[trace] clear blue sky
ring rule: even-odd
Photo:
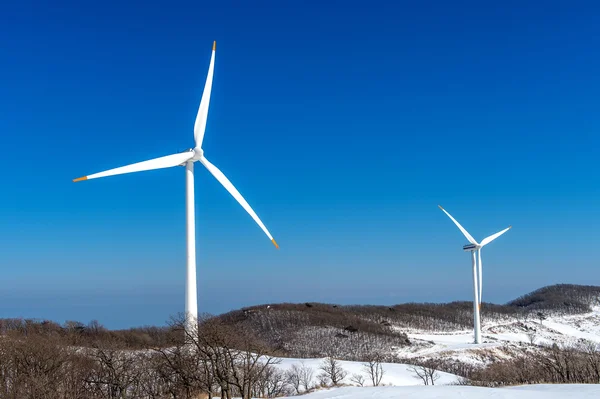
[[[254,208],[282,247],[278,252],[234,199],[205,171],[198,168],[196,190],[199,309],[213,313],[258,303],[312,301],[389,304],[410,301],[471,300],[470,256],[460,250],[466,240],[436,205],[443,204],[478,240],[512,224],[514,229],[484,249],[484,301],[503,302],[544,285],[556,283],[600,284],[599,140],[600,116],[600,9],[596,2],[469,2],[320,2],[131,2],[21,2],[0,5],[0,115],[2,188],[0,198],[0,317],[37,317],[60,321],[97,319],[111,328],[161,323],[183,309],[185,261],[184,169],[176,168],[72,184],[72,178],[193,147],[193,125],[204,84],[213,40],[217,41],[215,77],[204,147],[206,156],[228,176]]]

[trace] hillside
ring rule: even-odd
[[[264,343],[274,355],[296,358],[317,358],[329,355],[348,360],[361,361],[375,353],[390,362],[398,362],[404,359],[435,356],[439,353],[455,358],[454,351],[467,352],[498,348],[505,352],[513,345],[521,343],[564,343],[579,339],[598,340],[600,320],[597,310],[600,305],[600,287],[561,284],[541,288],[502,305],[487,303],[482,304],[482,328],[484,343],[476,348],[472,343],[472,302],[430,303],[411,303],[388,306],[355,305],[347,306],[318,303],[293,304],[289,303],[257,305],[216,316],[220,323],[238,333],[250,333]],[[163,347],[181,339],[181,334],[172,327],[157,327],[149,326],[124,330],[106,330],[96,320],[86,324],[70,321],[62,325],[46,320],[0,319],[0,334],[25,335],[33,333],[64,338],[74,345],[90,345],[96,342],[108,341],[123,348]]]
[[[589,312],[594,305],[598,304],[600,296],[600,286],[580,285],[560,284],[558,285],[546,286],[509,302],[507,305],[513,307],[524,308],[530,310],[539,310],[552,312],[579,313]]]
[[[218,316],[222,322],[236,329],[252,331],[276,352],[285,356],[308,358],[330,355],[344,359],[361,361],[374,352],[381,353],[387,361],[399,361],[404,358],[436,356],[441,353],[450,358],[457,358],[452,352],[488,349],[486,356],[505,356],[511,351],[510,346],[522,343],[561,343],[580,338],[600,341],[600,318],[595,310],[600,303],[600,287],[562,284],[544,287],[502,305],[487,303],[482,304],[482,326],[485,343],[475,348],[472,344],[472,302],[454,302],[445,304],[419,303],[400,304],[391,306],[345,306],[317,303],[291,304],[268,304],[250,307]],[[480,353],[475,353],[474,358],[482,357]]]

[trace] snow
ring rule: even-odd
[[[502,388],[487,388],[463,386],[432,386],[410,387],[345,387],[318,391],[301,397],[308,399],[366,399],[370,398],[385,399],[459,399],[540,399],[588,399],[600,397],[600,385],[532,385],[525,386]]]
[[[591,312],[577,315],[550,315],[541,323],[536,319],[506,319],[502,321],[492,321],[483,319],[482,332],[483,343],[478,345],[473,344],[473,330],[433,331],[411,329],[408,333],[412,345],[393,349],[393,353],[400,359],[441,357],[475,365],[483,366],[499,358],[509,358],[519,351],[519,348],[539,349],[539,344],[550,344],[569,345],[585,340],[600,343],[600,306]],[[340,361],[341,367],[348,373],[343,382],[348,385],[356,385],[350,379],[353,374],[362,374],[365,379],[365,387],[345,386],[340,388],[322,389],[304,396],[307,399],[350,399],[375,398],[382,399],[413,398],[426,399],[431,398],[492,399],[515,398],[539,399],[600,398],[600,385],[535,385],[499,388],[487,388],[455,385],[460,377],[448,373],[438,372],[440,377],[435,386],[424,386],[422,382],[409,368],[408,364],[383,363],[384,374],[381,386],[373,388],[362,362]],[[317,381],[317,375],[321,373],[320,366],[324,359],[299,359],[283,358],[277,367],[285,371],[294,365],[310,367],[313,371],[313,386]],[[528,334],[535,332],[534,344],[531,345]],[[408,330],[396,327],[403,332]]]
[[[541,323],[536,319],[521,320],[516,319],[493,322],[482,319],[482,335],[483,343],[477,345],[473,344],[473,335],[472,330],[443,332],[411,330],[408,335],[413,345],[396,349],[394,352],[398,357],[407,359],[419,357],[427,358],[436,357],[448,358],[475,365],[484,365],[489,362],[490,357],[482,354],[490,354],[496,357],[511,357],[511,348],[522,347],[529,347],[535,349],[535,345],[546,344],[570,345],[585,340],[600,343],[600,307],[596,307],[590,312],[586,314],[562,316],[556,315],[550,316]],[[534,346],[530,343],[528,335],[531,331],[535,331]]]
[[[408,369],[411,365],[392,363],[382,363],[384,374],[381,383],[387,385],[401,386],[424,385],[420,378],[416,377],[414,373]],[[281,358],[281,363],[275,366],[284,371],[290,369],[293,365],[310,367],[313,371],[313,384],[316,385],[317,379],[317,375],[321,373],[319,368],[324,359],[303,359]],[[363,368],[364,363],[347,361],[339,361],[342,368],[348,373],[343,382],[347,384],[351,384],[350,378],[354,374],[362,374],[365,379],[365,385],[372,385],[366,372]],[[456,383],[459,378],[455,375],[443,372],[438,372],[439,378],[435,383],[439,385]]]
[[[421,330],[396,327],[398,330],[407,332],[412,345],[392,349],[399,359],[422,358],[445,358],[475,365],[483,366],[499,358],[509,358],[518,352],[520,348],[539,349],[540,344],[570,345],[585,340],[600,343],[600,307],[595,307],[592,312],[576,315],[550,315],[541,323],[536,319],[507,318],[501,321],[482,320],[482,333],[483,343],[478,345],[473,344],[473,330],[439,331]],[[459,381],[459,377],[450,373],[437,372],[440,376],[435,386],[424,386],[420,378],[416,377],[407,364],[393,363],[383,363],[384,374],[381,387],[372,387],[362,362],[339,361],[342,368],[348,373],[343,383],[349,385],[357,385],[351,381],[352,374],[362,374],[365,379],[365,387],[347,386],[337,388],[321,389],[300,397],[308,399],[393,399],[408,398],[431,399],[435,398],[486,399],[576,399],[600,398],[600,384],[592,385],[535,385],[495,388],[488,388],[454,385]],[[294,365],[310,367],[313,371],[313,386],[317,381],[317,375],[321,373],[320,366],[324,359],[302,359],[282,358],[277,367],[284,371],[290,369]],[[530,343],[529,335],[535,333],[534,344]]]
[[[563,324],[553,321],[547,321],[544,323],[546,327],[550,328],[564,335],[571,336],[576,338],[589,340],[597,342],[600,342],[600,335],[580,330],[572,326]]]

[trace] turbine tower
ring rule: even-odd
[[[484,239],[479,243],[460,225],[458,221],[451,216],[442,206],[438,205],[441,210],[453,221],[467,239],[470,244],[463,246],[463,250],[467,252],[471,252],[474,295],[474,343],[480,345],[481,341],[480,309],[482,301],[482,270],[481,249],[513,227],[511,226]]]
[[[153,159],[105,171],[74,179],[74,182],[122,174],[180,166],[185,166],[186,184],[186,221],[187,255],[185,305],[185,328],[188,338],[195,336],[197,330],[198,308],[197,302],[195,224],[194,184],[194,163],[199,162],[213,175],[250,215],[277,248],[279,248],[277,243],[257,215],[239,192],[222,172],[205,157],[202,146],[206,125],[212,85],[216,46],[214,41],[206,82],[194,126],[195,147],[184,152]]]

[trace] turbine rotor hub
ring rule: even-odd
[[[200,148],[195,148],[192,150],[194,153],[194,155],[192,159],[193,161],[197,161],[201,159],[202,158],[204,153],[202,149]]]

